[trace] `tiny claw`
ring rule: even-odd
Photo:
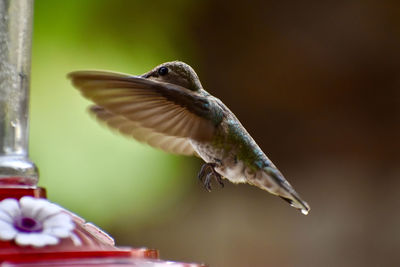
[[[224,187],[224,183],[222,181],[222,176],[214,170],[215,164],[213,163],[205,163],[201,168],[199,174],[198,173],[198,178],[203,184],[205,188],[208,192],[211,192],[212,189],[211,184],[211,179],[213,178],[220,184],[222,188]]]
[[[224,184],[222,180],[222,176],[221,175],[217,175],[219,176],[216,176],[216,181],[220,184],[221,188],[224,188]]]
[[[213,177],[213,173],[211,172],[209,173],[208,173],[204,181],[204,185],[205,189],[209,192],[211,192],[212,189],[211,184],[211,178]]]
[[[206,172],[206,171],[208,167],[208,166],[209,165],[206,164],[202,165],[202,166],[198,174],[198,178],[203,184],[203,180],[207,173]]]

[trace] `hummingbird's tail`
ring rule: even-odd
[[[277,168],[271,166],[263,169],[263,175],[265,179],[253,181],[254,184],[262,189],[269,191],[269,192],[278,196],[289,203],[293,207],[300,210],[306,216],[310,210],[310,206],[303,200],[301,198],[298,194],[282,175]]]
[[[281,198],[286,201],[293,207],[300,210],[304,215],[307,215],[309,213],[310,209],[308,203],[302,200],[294,190],[294,194],[292,193],[290,198],[283,196],[278,196]]]

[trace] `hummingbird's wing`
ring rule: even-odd
[[[73,85],[78,88],[85,97],[91,100],[98,106],[105,110],[108,113],[96,114],[100,120],[106,121],[111,119],[110,114],[114,115],[111,123],[106,122],[109,126],[119,129],[123,127],[119,124],[133,123],[126,127],[136,128],[137,124],[143,133],[130,135],[161,148],[165,147],[154,141],[150,141],[151,137],[144,137],[145,134],[156,133],[154,139],[163,139],[167,137],[176,137],[174,138],[168,138],[179,143],[184,138],[188,143],[190,139],[201,141],[211,140],[216,127],[209,118],[212,111],[208,100],[192,91],[177,85],[150,80],[139,76],[101,71],[79,71],[70,73],[68,77],[72,79]]]
[[[99,106],[91,106],[89,110],[90,114],[94,115],[96,119],[100,122],[105,124],[112,129],[116,130],[122,134],[128,137],[132,137],[141,142],[146,143],[152,146],[163,150],[169,153],[184,155],[194,155],[196,154],[192,146],[187,138],[176,137],[164,135],[153,130],[148,128],[142,127],[139,123],[129,120],[123,116],[114,114],[110,112]]]

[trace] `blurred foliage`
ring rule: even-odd
[[[144,246],[160,249],[163,258],[204,262],[218,266],[398,266],[397,249],[400,243],[398,199],[400,148],[400,104],[399,1],[310,1],[306,2],[253,0],[249,2],[217,0],[191,1],[100,0],[66,1],[36,0],[32,68],[30,155],[41,171],[40,184],[47,188],[49,198],[102,227],[113,235],[119,245]],[[66,77],[67,72],[79,69],[103,69],[140,74],[163,62],[176,59],[186,61],[196,69],[207,91],[220,98],[233,111],[260,146],[311,206],[310,216],[303,216],[278,198],[251,186],[226,184],[225,188],[211,193],[205,192],[196,180],[196,162],[188,158],[169,155],[133,141],[120,137],[101,127],[84,111],[89,104],[70,84]]]
[[[190,47],[189,43],[180,36],[183,25],[179,23],[179,19],[191,5],[189,1],[161,2],[154,7],[147,1],[48,1],[35,1],[32,68],[30,138],[30,146],[31,158],[40,168],[40,185],[47,188],[49,199],[58,203],[92,221],[105,227],[122,215],[131,224],[148,222],[149,216],[157,214],[158,220],[167,214],[159,212],[174,204],[193,182],[191,163],[181,157],[169,155],[133,141],[114,135],[108,130],[101,127],[85,111],[90,103],[81,97],[66,78],[68,72],[80,69],[105,69],[136,74],[142,73],[162,62],[180,58],[182,51],[178,51],[177,47]],[[185,43],[176,47],[176,43]],[[167,9],[173,12],[164,13]]]

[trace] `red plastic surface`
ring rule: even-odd
[[[172,262],[159,260],[159,254],[157,250],[144,248],[132,248],[116,247],[113,239],[100,229],[94,225],[86,222],[80,217],[72,213],[70,213],[75,223],[74,235],[79,238],[81,243],[78,247],[71,238],[62,239],[58,245],[48,246],[43,248],[25,247],[19,246],[12,241],[0,241],[0,265],[5,266],[89,266],[165,266],[197,267],[206,266],[201,264]],[[46,198],[46,190],[43,188],[21,187],[0,187],[0,200],[7,198],[12,198],[19,199],[25,196],[30,196],[38,198]]]

